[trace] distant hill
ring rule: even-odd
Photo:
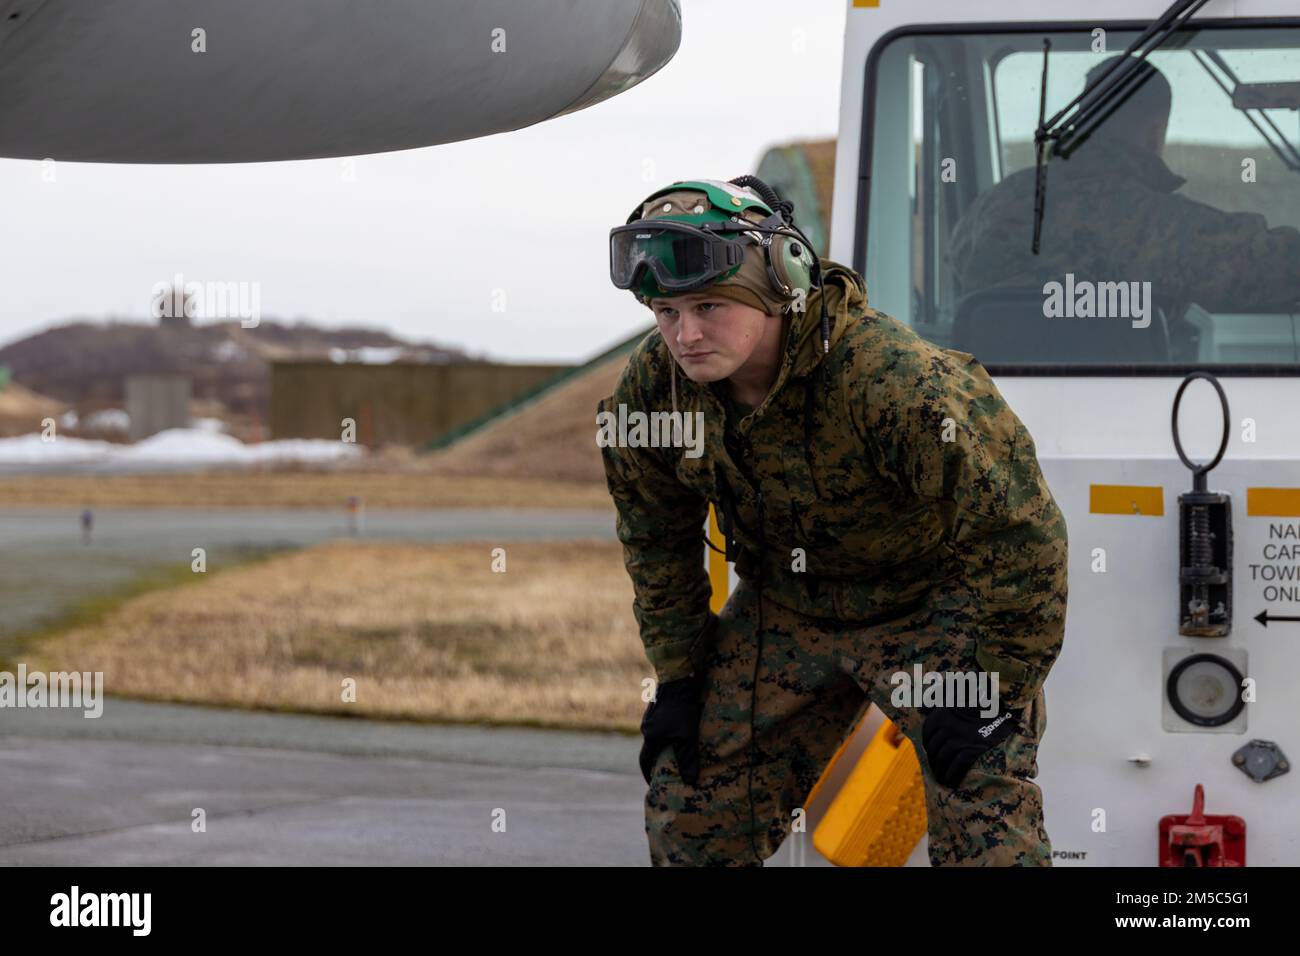
[[[43,396],[72,405],[83,411],[110,406],[123,407],[125,377],[140,373],[180,373],[192,376],[194,400],[216,410],[218,406],[237,417],[251,416],[265,421],[269,413],[269,361],[294,358],[329,358],[332,349],[398,349],[402,360],[442,363],[470,360],[466,353],[429,344],[408,343],[385,332],[363,328],[324,329],[302,321],[291,324],[263,319],[255,328],[243,328],[238,320],[195,324],[110,321],[106,323],[75,321],[49,328],[0,348],[0,365],[9,366],[14,381]]]

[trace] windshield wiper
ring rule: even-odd
[[[1207,0],[1177,0],[1134,41],[1121,58],[1117,58],[1101,74],[1049,120],[1044,120],[1050,39],[1044,37],[1044,54],[1040,96],[1039,124],[1035,132],[1036,162],[1034,225],[1032,251],[1036,256],[1039,251],[1046,190],[1046,167],[1044,156],[1047,141],[1052,140],[1052,153],[1065,158],[1123,101],[1111,103],[1122,93],[1127,96],[1137,71],[1148,55],[1162,45],[1172,34],[1183,26]]]
[[[1217,51],[1192,51],[1193,56],[1228,97],[1234,106],[1239,109],[1288,169],[1294,172],[1300,171],[1300,152],[1289,142],[1284,134],[1262,108],[1238,105],[1239,98],[1236,92],[1242,87],[1242,83]],[[1214,71],[1206,61],[1207,59],[1215,64],[1233,85],[1231,89]],[[1258,112],[1259,116],[1276,135],[1276,139],[1266,131],[1251,113],[1252,108]]]

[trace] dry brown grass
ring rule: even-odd
[[[603,480],[598,483],[499,477],[471,477],[416,473],[330,472],[289,470],[184,474],[19,476],[0,478],[0,500],[5,506],[96,507],[144,507],[343,508],[349,495],[361,495],[366,508],[442,508],[503,507],[570,509],[609,509],[613,507]]]
[[[632,591],[618,542],[474,542],[430,545],[335,541],[248,565],[205,575],[191,584],[132,597],[93,624],[32,640],[25,656],[29,670],[103,671],[106,692],[138,698],[357,716],[636,731],[642,709],[641,680],[654,675],[643,654],[631,608]],[[506,548],[507,572],[491,571],[494,547]],[[356,679],[356,703],[341,700],[344,679]]]

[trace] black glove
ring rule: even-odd
[[[641,723],[641,731],[644,737],[639,760],[643,776],[649,785],[656,759],[665,746],[672,745],[682,779],[692,786],[697,784],[699,773],[698,732],[702,712],[703,678],[697,674],[689,677],[666,682],[658,686],[656,697],[647,707]]]
[[[922,742],[935,779],[946,787],[953,788],[958,787],[972,766],[983,754],[1004,741],[1020,727],[1018,712],[1002,711],[991,717],[981,717],[981,707],[975,707],[922,709],[926,716],[922,726]]]

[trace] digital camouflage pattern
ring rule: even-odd
[[[786,838],[812,843],[809,826],[792,833],[797,812],[827,763],[870,699],[912,740],[922,768],[928,827],[928,853],[931,864],[956,866],[1051,865],[1051,845],[1044,826],[1041,790],[1035,785],[1037,749],[1046,725],[1045,697],[1039,690],[1018,732],[980,757],[957,789],[935,783],[921,741],[921,715],[892,706],[890,674],[919,662],[927,669],[962,670],[974,668],[973,643],[952,640],[951,621],[944,615],[920,611],[882,640],[872,629],[804,616],[764,597],[760,641],[756,587],[742,580],[721,612],[717,640],[705,665],[708,672],[700,728],[700,777],[694,787],[681,780],[672,746],[660,753],[645,799],[645,820],[651,863],[657,866],[756,866],[776,852]],[[754,686],[755,659],[762,648],[757,690]],[[750,719],[756,728],[751,754]],[[757,711],[751,715],[751,695],[757,699]]]
[[[919,607],[947,618],[954,632],[975,639],[979,664],[1000,674],[1003,701],[1018,708],[1032,699],[1059,653],[1064,631],[1067,551],[1066,523],[1040,472],[1033,440],[980,364],[968,353],[935,347],[897,320],[868,306],[863,281],[854,271],[823,258],[832,328],[830,353],[822,355],[817,291],[793,317],[778,378],[761,406],[728,429],[722,384],[701,385],[675,374],[675,361],[656,329],[635,348],[612,396],[601,401],[597,410],[704,412],[704,454],[686,458],[681,448],[603,447],[607,484],[617,508],[617,531],[635,591],[634,610],[646,652],[661,682],[698,670],[710,649],[709,585],[703,558],[703,528],[709,501],[733,516],[738,575],[751,580],[762,574],[764,593],[787,608],[826,620],[868,622],[884,641],[909,624],[905,615]]]
[[[1172,172],[1156,152],[1105,137],[1096,137],[1066,159],[1052,158],[1047,165],[1047,185],[1039,255],[1032,254],[1035,168],[1021,169],[977,197],[953,230],[948,254],[962,292],[997,287],[1040,287],[1049,281],[1061,281],[1067,272],[1092,281],[1151,281],[1152,294],[1176,317],[1192,302],[1209,311],[1285,309],[1300,301],[1300,231],[1288,226],[1269,229],[1264,217],[1256,213],[1222,211],[1175,192],[1186,180]]]
[[[1044,713],[1041,684],[1060,652],[1065,626],[1068,542],[1065,520],[1040,473],[1033,440],[979,363],[968,353],[938,348],[892,317],[869,308],[862,278],[842,265],[822,259],[832,328],[829,354],[820,341],[820,294],[791,316],[781,370],[763,403],[748,413],[728,402],[723,383],[696,384],[681,374],[657,329],[636,346],[611,396],[599,402],[598,412],[703,412],[703,454],[692,459],[679,447],[601,447],[642,640],[660,683],[703,672],[708,686],[701,730],[701,778],[695,788],[680,780],[671,746],[661,753],[645,800],[651,860],[658,864],[758,863],[777,849],[799,805],[869,697],[913,739],[923,763],[931,834],[933,863],[1050,863],[1034,761]],[[957,789],[933,781],[920,744],[921,714],[890,705],[888,674],[917,662],[928,670],[997,670],[1001,705],[1019,713],[1022,730],[985,754]],[[710,612],[702,528],[712,501],[723,518],[741,582],[720,615]]]

